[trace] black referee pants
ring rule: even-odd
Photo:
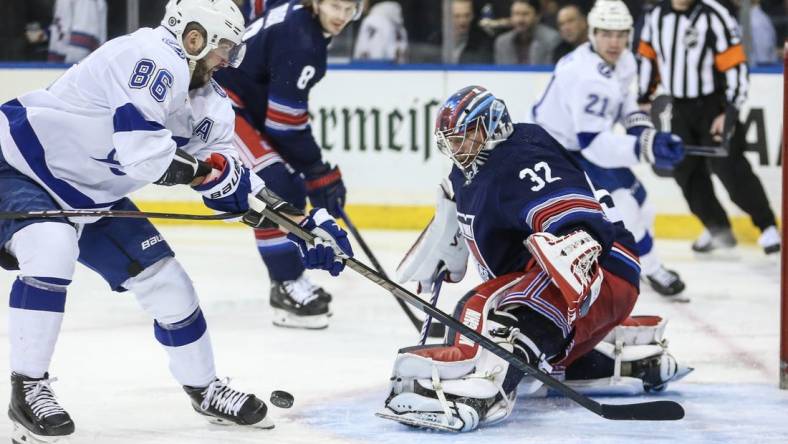
[[[776,224],[775,217],[767,199],[764,188],[743,153],[745,145],[745,136],[742,125],[739,121],[731,142],[730,154],[723,158],[714,158],[695,156],[686,156],[684,160],[676,166],[673,176],[681,189],[692,213],[711,231],[730,228],[730,222],[724,209],[715,195],[711,179],[711,173],[716,174],[726,189],[732,201],[751,217],[753,223],[761,230]],[[671,127],[671,131],[682,138],[685,144],[694,145],[718,145],[709,133],[713,120],[724,111],[724,98],[718,94],[694,99],[673,99]]]

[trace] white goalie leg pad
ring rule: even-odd
[[[476,346],[474,354],[468,357],[461,346],[446,345],[434,346],[408,348],[398,356],[394,368],[391,394],[379,416],[414,426],[450,431],[470,431],[481,425],[487,425],[502,421],[512,412],[517,394],[515,389],[505,392],[503,385],[509,370],[509,363],[483,348]],[[539,362],[538,366],[549,373],[550,369],[538,347],[517,329],[510,327],[518,320],[510,313],[487,310],[488,315],[482,320],[481,333],[509,351],[516,351],[530,362]],[[489,298],[485,305],[486,309],[495,305],[502,292]]]
[[[466,245],[460,233],[457,218],[456,204],[453,200],[453,195],[450,184],[445,181],[438,188],[437,195],[436,214],[408,251],[396,270],[396,278],[398,282],[403,283],[414,281],[419,283],[418,292],[430,291],[437,271],[443,263],[448,271],[446,282],[458,282],[462,280],[466,272],[469,253]]]
[[[587,395],[636,395],[648,391],[660,391],[665,389],[669,382],[677,381],[690,373],[693,369],[678,363],[668,350],[668,341],[663,337],[667,321],[657,316],[636,316],[628,318],[623,325],[615,327],[594,349],[614,361],[613,376],[606,378],[585,380],[567,381],[568,385]]]

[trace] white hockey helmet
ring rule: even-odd
[[[587,19],[589,27],[589,39],[593,46],[595,46],[595,41],[594,34],[597,29],[603,30],[626,31],[630,31],[630,38],[632,37],[633,25],[633,19],[627,7],[623,1],[619,0],[597,0],[588,15]]]
[[[355,21],[359,19],[363,12],[364,7],[363,6],[363,0],[341,0],[343,1],[354,2],[356,5],[355,13],[351,19],[351,21]],[[313,11],[314,11],[316,15],[319,7],[319,3],[324,0],[312,0],[313,7]]]
[[[202,59],[212,50],[219,47],[219,43],[223,40],[231,41],[235,46],[229,51],[228,57],[230,65],[234,67],[239,66],[245,53],[245,46],[242,40],[245,29],[245,23],[243,15],[235,3],[231,0],[170,0],[166,8],[165,15],[161,24],[175,35],[178,42],[182,45],[183,32],[188,24],[194,22],[199,24],[205,29],[207,36],[206,45],[198,55],[191,55],[184,51],[184,55],[191,61],[196,61]]]

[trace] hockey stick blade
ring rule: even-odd
[[[689,155],[705,157],[728,157],[728,150],[723,146],[709,146],[689,145],[685,145],[685,151],[686,155]]]
[[[164,219],[189,220],[225,220],[243,217],[244,213],[221,213],[210,215],[203,215],[170,213],[148,212],[139,211],[93,210],[80,210],[51,210],[20,212],[0,212],[0,219],[28,219],[51,218],[94,217],[123,218],[141,218]]]
[[[637,404],[612,405],[608,404],[602,404],[602,416],[608,419],[615,420],[637,420],[650,421],[679,420],[685,417],[685,412],[682,406],[676,402],[665,400],[661,400]]]
[[[339,209],[339,213],[341,218],[373,266],[384,278],[389,279],[387,274],[357,229],[343,209]],[[401,299],[395,298],[398,304],[404,312],[407,317],[417,330],[421,332],[422,326],[422,322]],[[445,326],[435,323],[429,327],[428,336],[434,338],[439,337],[443,337],[445,332]]]
[[[433,306],[354,258],[345,259],[346,266],[376,284],[385,289],[398,298],[439,321],[448,328],[457,331],[466,338],[478,344],[492,353],[583,407],[604,418],[614,420],[675,420],[683,417],[683,408],[677,403],[670,401],[647,402],[622,405],[611,405],[601,404],[583,395],[546,373],[541,371],[518,356],[510,352],[483,335],[456,320],[451,316]],[[261,210],[264,216],[284,229],[306,241],[313,244],[316,236],[307,231],[291,220],[270,207],[266,207]],[[609,410],[609,415],[604,413]],[[682,412],[681,416],[676,414]]]

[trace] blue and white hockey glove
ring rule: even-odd
[[[338,276],[345,267],[344,259],[353,257],[353,252],[346,232],[337,225],[336,221],[324,208],[313,208],[310,212],[298,225],[317,236],[313,245],[308,244],[303,240],[291,233],[287,233],[287,238],[297,245],[304,266],[309,269],[321,269],[326,270],[333,276]]]
[[[672,170],[684,157],[685,152],[683,142],[680,137],[670,133],[664,132],[658,132],[652,129],[645,129],[639,134],[635,149],[642,158],[657,168],[667,170]]]
[[[250,172],[236,158],[217,153],[213,153],[205,162],[211,165],[213,170],[201,184],[193,187],[197,191],[201,193],[206,206],[216,211],[238,213],[245,212],[249,209],[248,196],[251,191]]]
[[[307,194],[313,207],[325,208],[332,216],[336,217],[340,216],[339,210],[344,207],[346,196],[346,190],[342,180],[341,172],[337,166],[332,167],[329,163],[321,163],[305,172]]]

